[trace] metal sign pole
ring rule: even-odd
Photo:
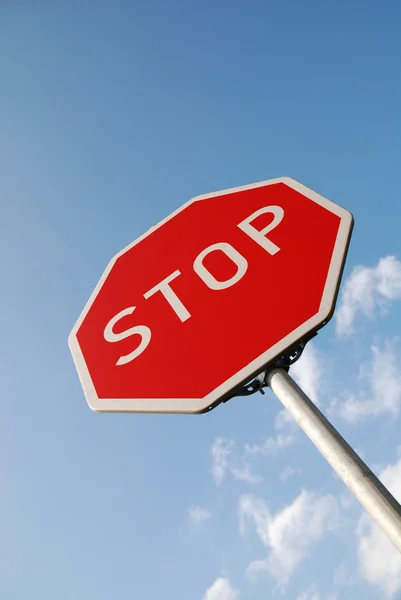
[[[266,375],[266,382],[273,392],[295,419],[300,426],[348,487],[398,550],[401,552],[401,506],[369,468],[343,438],[283,368],[273,367]]]

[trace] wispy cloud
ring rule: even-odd
[[[237,600],[240,594],[238,590],[235,589],[227,578],[220,577],[208,588],[203,597],[203,600]]]
[[[367,515],[363,515],[360,520],[356,531],[357,539],[359,564],[362,575],[367,582],[377,586],[387,598],[392,598],[401,588],[401,555],[385,536],[378,527]],[[389,465],[380,473],[379,478],[399,502],[401,499],[401,459],[393,465]]]
[[[319,592],[317,591],[317,587],[316,585],[312,585],[306,590],[302,592],[298,595],[296,600],[336,600],[336,596],[335,594],[331,594],[328,596],[321,596]]]
[[[291,445],[295,442],[295,436],[289,435],[283,435],[279,434],[275,437],[271,437],[266,439],[261,445],[253,444],[245,444],[245,454],[249,456],[251,455],[260,454],[266,456],[272,456],[277,454],[282,449]]]
[[[273,517],[270,513],[268,507],[264,501],[249,495],[241,496],[239,504],[240,530],[243,535],[248,521],[253,522],[259,539],[268,551],[267,558],[253,561],[249,566],[247,571],[249,576],[254,576],[263,571],[267,571],[277,582],[278,586],[284,586],[288,581],[292,573],[306,556],[311,546],[320,540],[327,533],[337,528],[340,522],[338,504],[335,498],[331,495],[320,495],[303,490],[300,495],[288,506],[284,508]]]
[[[228,440],[218,436],[213,443],[211,451],[212,455],[212,464],[211,471],[216,484],[220,486],[227,473],[231,473],[235,479],[243,481],[252,484],[258,483],[262,480],[261,477],[252,473],[249,465],[244,457],[239,461],[235,461],[232,455],[232,451],[235,445],[233,440]]]
[[[251,460],[257,456],[275,456],[281,451],[295,442],[295,435],[285,435],[280,433],[273,437],[267,438],[262,444],[246,444],[240,457],[234,455],[235,445],[234,441],[221,437],[217,437],[214,441],[211,448],[212,460],[211,472],[216,484],[220,485],[228,473],[232,475],[235,479],[251,484],[260,483],[263,479],[261,476],[253,472],[250,464]]]
[[[359,382],[361,389],[354,393],[345,393],[345,402],[339,405],[338,411],[343,418],[349,421],[356,421],[386,413],[390,414],[394,417],[399,414],[401,403],[401,371],[398,361],[396,348],[397,344],[395,340],[386,340],[382,348],[376,345],[371,347],[371,360],[366,364],[362,365],[359,376]]]
[[[301,475],[303,471],[302,470],[301,468],[296,468],[289,466],[287,466],[281,471],[280,476],[280,480],[283,484],[284,483],[291,477],[297,475]]]
[[[373,317],[377,309],[382,314],[387,312],[391,301],[401,299],[401,263],[393,255],[380,259],[376,267],[357,266],[344,283],[343,290],[336,314],[336,328],[339,336],[346,337],[354,333],[354,322],[359,311],[369,317]]]
[[[340,565],[340,566],[336,568],[334,575],[334,584],[337,586],[352,586],[356,584],[358,580],[354,573],[351,573],[349,566],[344,563]]]
[[[313,590],[308,590],[302,592],[298,595],[296,600],[321,600],[321,597],[319,593]]]
[[[212,518],[212,513],[204,507],[193,505],[188,508],[188,522],[194,526],[198,527],[204,523]]]
[[[320,358],[320,354],[313,342],[309,342],[305,348],[301,357],[290,369],[291,374],[303,390],[315,404],[318,404],[319,389],[321,385],[323,370],[322,362]]]
[[[229,465],[228,458],[234,445],[233,440],[227,440],[223,438],[219,437],[215,439],[211,450],[212,456],[212,466],[211,471],[216,484],[218,485],[222,483],[228,469],[229,469]]]
[[[336,600],[337,597],[336,594],[331,594],[328,596],[321,596],[317,590],[317,585],[313,585],[308,588],[308,589],[303,592],[301,592],[298,597],[297,595],[297,600]]]
[[[295,420],[289,411],[282,409],[277,414],[275,421],[275,430],[279,432],[285,430],[294,432],[298,431],[298,426]]]

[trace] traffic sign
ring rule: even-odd
[[[324,325],[332,316],[353,224],[352,214],[291,178],[281,178],[196,197],[120,252],[111,260],[70,335],[69,344],[89,406],[97,411],[198,413],[206,411],[230,396],[236,387],[248,381],[295,344]]]

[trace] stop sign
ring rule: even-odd
[[[234,388],[250,379],[292,346],[326,323],[332,315],[353,223],[352,214],[291,178],[281,178],[196,197],[123,250],[112,259],[71,333],[69,344],[89,406],[96,411],[167,412],[195,413],[205,411],[230,396]]]

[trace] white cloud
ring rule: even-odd
[[[294,443],[296,437],[289,435],[281,435],[279,434],[275,437],[267,438],[264,443],[260,445],[252,444],[247,444],[245,447],[245,453],[248,455],[261,454],[267,456],[271,456],[275,455],[282,449]]]
[[[288,466],[284,468],[280,474],[280,480],[283,484],[284,483],[292,476],[297,475],[301,475],[302,473],[302,469],[300,468],[296,468],[289,466]]]
[[[281,431],[284,429],[295,431],[298,431],[298,427],[296,421],[289,411],[282,409],[277,414],[275,421],[275,427],[276,431]]]
[[[334,576],[334,584],[337,586],[351,586],[357,583],[357,579],[354,574],[351,574],[349,566],[345,564],[341,564],[335,571]]]
[[[367,515],[363,515],[358,524],[356,532],[358,544],[358,554],[360,569],[365,580],[369,583],[378,586],[385,595],[390,598],[401,589],[401,555],[385,536],[374,522]],[[379,478],[399,502],[401,498],[401,458],[396,464],[387,466],[380,474]]]
[[[284,586],[301,561],[305,559],[312,545],[316,543],[327,533],[337,528],[339,524],[339,516],[338,503],[332,495],[319,495],[311,492],[304,491],[292,502],[273,517],[264,501],[248,495],[242,496],[239,504],[240,530],[243,535],[246,528],[246,523],[250,521],[254,523],[258,537],[268,552],[267,558],[254,561],[250,564],[247,571],[250,576],[255,575],[262,571],[267,571],[277,582],[278,586]]]
[[[236,479],[251,484],[261,483],[262,477],[253,473],[249,463],[250,459],[256,455],[271,456],[275,455],[284,448],[294,443],[295,437],[291,435],[286,435],[278,434],[277,436],[266,439],[261,445],[251,444],[246,444],[242,456],[237,459],[233,454],[235,446],[234,440],[228,440],[222,437],[217,437],[214,441],[211,448],[212,458],[212,463],[211,472],[216,484],[220,485],[228,472]]]
[[[240,468],[231,467],[230,469],[235,479],[246,482],[246,483],[253,484],[259,483],[262,481],[262,477],[258,475],[253,474],[250,469],[249,465],[245,465]]]
[[[188,518],[189,522],[195,526],[199,526],[212,518],[212,513],[208,510],[199,506],[193,505],[188,508]]]
[[[336,314],[336,327],[338,335],[346,337],[354,333],[354,321],[357,313],[361,312],[369,317],[374,317],[376,307],[382,314],[387,311],[391,301],[401,299],[401,263],[393,255],[380,259],[376,267],[357,266],[344,283],[341,299]]]
[[[215,439],[215,440],[212,446],[212,474],[215,481],[218,485],[222,482],[225,476],[226,472],[228,468],[228,457],[234,444],[233,440],[226,440],[223,438],[219,437]]]
[[[239,596],[239,591],[233,588],[229,580],[226,578],[219,577],[206,592],[204,595],[203,600],[236,600]]]
[[[232,459],[229,459],[235,444],[232,440],[227,440],[221,437],[217,437],[214,442],[211,449],[212,455],[212,466],[211,471],[214,479],[217,485],[221,484],[227,472],[232,474],[237,479],[252,484],[257,483],[261,481],[261,477],[253,474],[252,473],[249,466],[243,458],[241,466],[234,464]]]
[[[355,504],[355,496],[351,493],[343,493],[345,494],[341,494],[339,499],[341,507],[345,509],[347,509],[351,507]],[[357,453],[360,457],[361,456],[358,451]]]
[[[316,591],[316,586],[312,586],[312,587],[298,595],[296,600],[324,600],[323,596],[320,595],[318,591]],[[325,600],[336,600],[337,597],[336,594],[330,594],[329,596],[325,596]]]
[[[301,388],[315,404],[318,404],[318,393],[322,378],[323,370],[318,350],[316,348],[313,342],[309,342],[305,348],[300,359],[291,367],[290,372]]]
[[[302,592],[298,595],[296,600],[321,600],[320,594],[318,592],[312,591],[306,591]]]
[[[355,421],[389,412],[394,417],[398,415],[401,404],[401,371],[398,364],[397,355],[394,341],[386,340],[383,348],[376,346],[371,347],[372,358],[368,364],[362,365],[359,376],[360,384],[362,388],[359,392],[345,394],[346,401],[339,408],[340,416],[349,421]]]

